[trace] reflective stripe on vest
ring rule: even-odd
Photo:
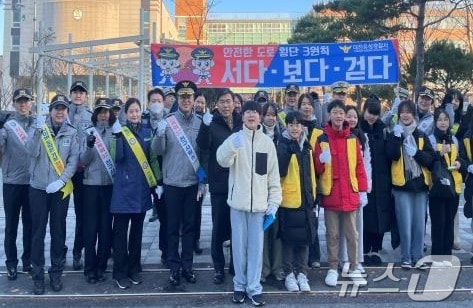
[[[448,167],[451,167],[453,163],[457,160],[458,154],[458,150],[455,144],[453,142],[450,146],[451,148],[450,157],[446,152],[443,156]],[[454,180],[455,184],[455,189],[456,193],[461,194],[462,177],[459,171],[457,170],[451,170],[452,176]],[[442,144],[437,144],[437,151],[441,152],[442,148]]]
[[[300,171],[298,162],[296,154],[292,154],[291,157],[288,168],[287,176],[281,178],[282,196],[283,197],[282,202],[280,206],[286,208],[298,208],[302,205],[301,194],[301,190]],[[310,150],[309,158],[310,164],[310,175],[311,181],[312,195],[315,201],[316,193],[316,188],[315,171],[312,156],[312,150]]]
[[[472,155],[471,150],[470,139],[468,138],[464,138],[463,141],[465,148],[467,156],[469,161],[472,161]]]
[[[358,182],[356,174],[357,155],[360,150],[357,146],[357,141],[356,137],[351,137],[347,139],[347,152],[349,175],[350,179],[350,183],[354,192],[358,192]],[[321,191],[322,195],[326,196],[330,195],[332,187],[332,160],[331,160],[325,164],[324,172],[320,176],[320,181]],[[323,141],[319,143],[322,151],[330,147],[327,141]],[[361,151],[359,154],[361,155]]]
[[[401,153],[400,157],[397,161],[393,161],[391,166],[392,184],[396,186],[405,186],[406,182],[404,171],[403,148],[401,145]],[[420,166],[424,177],[424,182],[428,187],[432,186],[431,174],[426,167]],[[424,138],[419,136],[418,141],[418,146],[421,151],[424,146]]]

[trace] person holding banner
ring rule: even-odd
[[[196,142],[197,135],[202,122],[201,118],[193,112],[194,102],[194,96],[197,91],[196,85],[191,81],[184,80],[177,83],[175,89],[178,99],[178,110],[170,114],[158,124],[157,134],[153,141],[152,148],[163,157],[163,176],[165,203],[167,208],[168,236],[168,265],[170,269],[170,275],[169,282],[171,286],[179,286],[181,274],[190,283],[196,283],[196,277],[192,269],[193,265],[193,254],[195,242],[195,218],[197,207],[197,202],[206,194],[205,173],[200,165],[200,150]],[[179,254],[179,246],[180,238],[182,238],[182,250]]]
[[[110,211],[113,215],[113,278],[120,289],[128,289],[132,284],[137,285],[143,283],[140,275],[141,269],[141,252],[143,225],[146,211],[152,208],[150,188],[156,186],[157,182],[150,164],[150,148],[152,136],[152,130],[141,125],[141,102],[135,98],[129,98],[126,102],[124,108],[127,118],[127,125],[122,127],[118,121],[113,124],[112,131],[116,138],[115,162],[116,166]]]
[[[5,217],[5,238],[4,245],[6,261],[7,278],[14,281],[17,277],[17,267],[18,263],[16,242],[20,212],[21,213],[23,228],[23,252],[22,256],[23,272],[31,272],[30,256],[31,250],[31,217],[29,207],[28,193],[29,185],[29,159],[18,159],[18,157],[28,157],[25,145],[28,137],[27,132],[33,123],[33,118],[30,116],[32,95],[28,89],[17,89],[14,93],[13,97],[15,112],[11,117],[7,113],[0,121],[0,151],[2,159],[3,194]]]
[[[110,99],[106,98],[100,98],[96,101],[92,119],[93,126],[86,129],[87,136],[81,149],[80,158],[81,162],[85,165],[83,185],[84,199],[83,217],[84,253],[84,274],[88,283],[93,284],[99,281],[101,282],[105,280],[104,273],[107,267],[107,262],[111,255],[112,227],[112,216],[109,210],[112,193],[112,181],[115,171],[115,165],[112,156],[113,152],[112,147],[113,142],[112,125],[117,120],[112,110],[112,103]]]
[[[44,281],[44,240],[49,216],[49,224],[51,240],[50,254],[51,264],[49,271],[50,284],[53,291],[57,292],[62,289],[61,277],[64,266],[64,251],[66,235],[66,219],[70,198],[73,188],[71,179],[76,170],[79,156],[79,143],[76,129],[66,121],[68,114],[69,104],[66,95],[58,94],[52,98],[49,108],[49,116],[46,122],[43,116],[38,116],[32,128],[28,133],[27,150],[31,158],[30,171],[30,187],[29,191],[30,211],[32,218],[32,238],[31,257],[32,269],[31,274],[34,284],[33,293],[37,295],[44,294],[45,290]]]

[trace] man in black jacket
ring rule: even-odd
[[[211,245],[211,254],[215,270],[214,283],[219,284],[223,283],[224,279],[224,271],[225,261],[222,243],[231,238],[230,215],[230,209],[227,204],[228,188],[228,180],[229,172],[228,168],[222,168],[218,163],[216,159],[216,152],[219,146],[234,132],[241,130],[242,126],[241,116],[236,112],[234,112],[234,93],[227,89],[223,89],[218,93],[217,100],[217,108],[212,114],[208,113],[204,114],[202,123],[197,138],[197,143],[202,152],[202,162],[207,172],[209,185],[209,189],[211,193],[212,217],[213,227]],[[232,264],[229,269],[232,270]]]

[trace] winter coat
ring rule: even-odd
[[[251,212],[265,212],[269,203],[273,204],[278,206],[281,203],[282,197],[278,164],[276,149],[272,140],[263,133],[261,125],[257,130],[250,130],[243,124],[243,129],[236,133],[227,138],[217,150],[216,160],[223,168],[230,168],[229,175],[229,190],[227,202],[229,206],[237,210]],[[236,148],[233,143],[233,139],[235,134],[243,134],[244,140],[244,148]]]
[[[115,160],[116,166],[110,211],[112,213],[143,213],[150,209],[152,205],[150,188],[142,169],[123,134],[118,134],[116,142],[116,155]],[[141,146],[149,163],[150,155],[150,147],[152,136],[151,130],[140,125],[134,130],[130,124],[126,124]]]
[[[323,179],[319,183],[322,193],[324,189],[323,185],[330,184],[332,186],[330,194],[322,196],[321,204],[324,208],[335,211],[353,211],[358,209],[360,202],[359,192],[367,192],[367,178],[363,163],[363,159],[359,142],[357,138],[351,133],[347,122],[345,122],[342,131],[333,130],[330,120],[324,128],[324,133],[319,137],[315,147],[314,161],[319,179],[323,177],[326,166],[320,162],[319,157],[322,152],[321,146],[321,142],[328,141],[331,155],[331,165],[332,171],[331,183],[324,183]],[[347,147],[347,139],[354,138],[356,143],[355,153],[348,153],[352,150]],[[350,170],[348,161],[350,156],[356,160],[352,171]],[[356,158],[351,156],[356,154]],[[356,191],[354,187],[358,187]],[[353,181],[351,180],[352,175]]]
[[[91,148],[88,147],[85,138],[81,151],[80,156],[80,160],[85,166],[83,182],[84,185],[112,185],[112,180],[95,146]],[[105,127],[97,125],[96,124],[95,128],[103,141],[105,146],[110,153],[111,151],[112,139],[116,138],[112,134],[112,128],[107,125]]]
[[[58,152],[64,165],[64,170],[59,177],[49,159],[41,140],[41,131],[32,128],[28,133],[27,150],[31,158],[30,165],[30,183],[31,187],[44,191],[49,184],[59,179],[66,183],[70,180],[76,171],[79,155],[79,143],[76,129],[66,122],[63,123],[56,135],[54,134],[50,118],[45,121],[50,129]]]
[[[172,129],[169,124],[166,127],[164,135],[155,137],[152,144],[152,150],[163,157],[162,171],[164,184],[179,187],[187,187],[198,184],[198,179],[194,168]],[[196,142],[197,135],[199,131],[202,121],[200,117],[193,113],[188,118],[179,110],[166,116],[166,118],[170,116],[174,116],[181,127],[200,161],[201,152]]]
[[[237,113],[233,111],[233,130],[228,126],[224,119],[216,109],[213,113],[213,119],[209,126],[202,123],[199,130],[196,141],[201,151],[201,162],[206,171],[208,178],[209,189],[211,193],[224,194],[228,194],[228,183],[229,169],[221,167],[218,163],[216,157],[216,153],[219,146],[234,132],[240,131],[242,128],[242,123],[241,116]]]
[[[423,149],[417,151],[414,157],[415,160],[423,170],[420,177],[407,181],[403,186],[395,185],[394,180],[393,169],[391,169],[392,184],[394,189],[416,192],[427,191],[429,188],[428,183],[430,183],[431,179],[425,177],[431,175],[428,171],[431,167],[434,160],[435,154],[431,144],[427,136],[423,132],[416,128],[412,134],[416,142],[418,149],[419,147],[419,139],[423,137]],[[398,137],[394,136],[394,133],[389,133],[387,145],[387,154],[392,163],[392,164],[400,159],[402,154],[401,148],[403,147],[404,136]]]
[[[299,208],[286,208],[282,203],[278,210],[279,224],[279,236],[285,242],[300,245],[309,245],[313,240],[315,236],[315,214],[313,211],[316,194],[316,190],[313,189],[311,175],[315,173],[312,162],[313,158],[310,144],[303,135],[304,141],[302,151],[300,146],[296,140],[290,139],[286,130],[280,138],[277,148],[280,177],[282,178],[286,177],[291,163],[292,156],[295,155],[299,172],[299,188],[294,187],[290,190],[295,190],[299,189],[301,193],[301,203]]]
[[[28,116],[29,117],[22,116],[17,113],[9,119],[4,127],[0,131],[0,150],[2,158],[2,171],[3,183],[8,184],[28,185],[30,180],[29,167],[30,161],[28,158],[28,154],[25,143],[23,144],[12,129],[7,124],[9,121],[14,120],[21,126],[27,134],[34,120],[32,117]]]
[[[372,178],[372,188],[370,193],[368,193],[368,203],[363,209],[364,230],[370,233],[382,234],[386,232],[390,231],[392,218],[393,200],[391,194],[391,161],[388,157],[386,144],[388,135],[387,129],[384,123],[379,119],[371,127],[363,118],[360,123],[362,130],[367,134],[371,156]]]

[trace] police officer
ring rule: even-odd
[[[71,179],[76,169],[79,155],[79,143],[76,129],[67,122],[69,104],[66,95],[59,94],[52,98],[49,108],[49,116],[45,122],[44,117],[39,116],[34,125],[34,129],[30,129],[27,149],[31,159],[31,172],[29,195],[30,204],[35,205],[30,207],[32,219],[32,242],[31,257],[32,269],[31,273],[34,283],[33,293],[38,295],[45,293],[44,280],[44,240],[49,216],[51,243],[50,252],[51,266],[49,270],[50,283],[52,290],[56,292],[62,289],[61,277],[64,265],[63,253],[66,235],[66,219],[72,185]]]
[[[115,98],[111,100],[113,105],[112,108],[112,110],[114,114],[116,119],[118,119],[118,120],[121,125],[125,125],[126,123],[126,114],[124,113],[123,106],[124,105],[123,101],[119,98]]]
[[[290,83],[286,86],[285,90],[285,94],[284,98],[285,102],[284,106],[284,110],[279,112],[278,115],[278,120],[282,127],[285,127],[285,117],[288,112],[297,110],[298,99],[299,93],[300,92],[299,87],[295,84]]]
[[[254,101],[258,103],[260,105],[261,109],[269,102],[269,95],[267,91],[263,90],[260,90],[256,92],[254,96]]]
[[[115,168],[111,152],[113,135],[112,134],[112,126],[116,119],[114,114],[111,109],[113,104],[110,99],[106,98],[97,99],[92,117],[93,126],[87,129],[87,135],[81,148],[80,161],[85,165],[83,184],[84,199],[83,208],[83,218],[84,258],[84,274],[88,283],[93,284],[97,282],[101,282],[105,280],[104,272],[106,271],[108,259],[110,258],[112,242],[112,216],[110,212],[110,205],[112,193],[112,178],[114,174]]]
[[[328,117],[327,107],[328,103],[333,100],[340,100],[345,103],[348,91],[350,84],[344,81],[336,81],[338,82],[334,82],[331,86],[332,91],[332,95],[331,99],[328,93],[324,94],[324,103],[322,106],[322,118],[321,127],[324,127],[328,120],[329,116]]]
[[[15,112],[11,117],[9,113],[0,119],[0,148],[2,159],[3,193],[5,216],[5,236],[4,245],[6,260],[7,274],[8,280],[15,280],[17,277],[17,266],[18,262],[16,242],[19,219],[20,212],[21,212],[23,228],[23,252],[22,257],[23,271],[27,272],[31,271],[30,255],[31,251],[31,217],[29,207],[28,191],[29,183],[29,161],[25,145],[27,138],[27,134],[33,122],[30,112],[32,106],[31,102],[32,96],[28,89],[17,89],[14,93],[13,97]]]
[[[170,271],[169,283],[173,286],[180,285],[181,269],[182,275],[189,283],[196,283],[196,277],[192,269],[193,263],[193,253],[195,241],[194,226],[196,207],[196,203],[205,193],[204,175],[199,165],[200,151],[196,143],[196,139],[202,120],[193,112],[194,100],[194,95],[198,89],[192,81],[179,81],[175,87],[179,107],[177,111],[168,115],[165,119],[159,122],[156,136],[153,141],[152,147],[158,154],[163,156],[163,176],[165,199],[167,209],[168,231],[168,264]],[[179,254],[179,243],[182,238],[182,252]]]
[[[83,144],[86,135],[84,130],[92,125],[91,120],[92,113],[87,107],[87,95],[88,93],[86,84],[81,81],[76,81],[71,85],[70,92],[71,103],[69,110],[69,121],[77,130],[80,144]],[[83,191],[82,193],[83,187],[84,167],[80,160],[77,167],[77,171],[72,180],[74,185],[74,207],[76,218],[75,232],[73,252],[73,270],[82,270],[82,260],[81,262],[82,250],[84,248],[83,237]]]

